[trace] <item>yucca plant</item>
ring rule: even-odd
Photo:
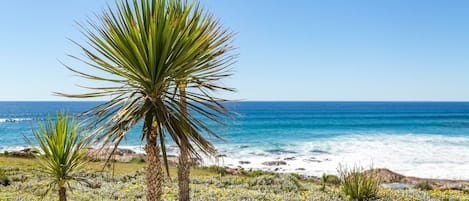
[[[362,201],[370,200],[376,197],[378,193],[380,186],[380,181],[378,176],[375,171],[371,171],[365,172],[364,168],[356,165],[350,168],[340,165],[338,169],[338,173],[339,175],[341,188],[346,195],[353,200]]]
[[[200,158],[200,153],[213,155],[217,152],[214,147],[205,137],[209,136],[219,138],[215,128],[225,125],[225,119],[231,115],[222,103],[226,100],[215,97],[213,91],[233,91],[218,82],[231,74],[228,68],[234,61],[231,43],[232,34],[222,27],[217,19],[205,12],[198,3],[179,0],[136,0],[117,2],[116,9],[110,7],[98,16],[97,20],[81,26],[87,41],[87,46],[80,46],[85,54],[85,58],[76,58],[84,62],[93,69],[92,74],[66,66],[71,70],[86,79],[100,81],[103,85],[96,87],[88,87],[93,91],[83,94],[58,94],[74,98],[87,98],[104,97],[110,100],[84,113],[87,122],[95,128],[96,139],[104,145],[113,145],[115,150],[130,129],[143,119],[142,140],[147,141],[144,149],[147,155],[146,179],[147,183],[147,200],[160,200],[162,193],[162,173],[160,157],[160,149],[166,166],[166,137],[170,137],[181,149],[179,171],[181,189],[179,200],[189,200],[189,157]]]
[[[48,188],[45,195],[49,193],[49,191],[58,187],[59,191],[59,201],[67,201],[66,190],[66,186],[70,181],[75,180],[81,182],[83,179],[74,175],[75,172],[82,170],[86,162],[87,162],[85,153],[90,143],[89,139],[81,134],[78,126],[74,118],[63,112],[55,114],[55,119],[53,119],[49,116],[45,122],[38,121],[38,128],[33,130],[34,135],[38,145],[33,147],[39,154],[36,156],[40,165],[40,170],[51,177],[52,181],[48,184]]]

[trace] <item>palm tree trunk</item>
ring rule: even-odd
[[[162,177],[161,162],[159,156],[159,147],[154,144],[147,143],[147,144],[144,149],[147,155],[146,181],[147,183],[147,200],[150,201],[159,201],[161,200],[162,192]]]
[[[147,186],[147,193],[146,197],[148,201],[160,201],[162,194],[162,173],[160,157],[160,149],[156,142],[157,133],[156,132],[156,122],[153,121],[153,116],[148,114],[145,120],[145,124],[146,130],[145,128],[147,139],[147,143],[144,149],[147,156],[146,178]]]
[[[181,146],[180,149],[180,153],[178,165],[178,175],[179,195],[179,201],[189,201],[190,199],[190,186],[189,188],[190,180],[190,168],[191,164],[189,160],[189,156],[188,151],[186,146]]]
[[[182,143],[181,143],[179,149],[180,147],[180,153],[178,165],[178,177],[179,197],[179,201],[189,201],[190,199],[190,170],[191,162],[188,160],[190,159],[188,149],[186,144]],[[181,97],[180,102],[181,112],[185,115],[187,114],[186,95],[185,89],[186,85],[184,81],[180,86],[180,93]]]
[[[66,188],[63,186],[62,185],[59,189],[59,201],[67,201],[66,194]]]

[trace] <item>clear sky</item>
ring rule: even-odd
[[[235,65],[236,75],[224,83],[238,89],[237,94],[226,94],[225,97],[247,100],[371,100],[388,100],[469,101],[469,1],[385,0],[380,1],[294,0],[290,1],[262,0],[201,0],[202,4],[221,20],[224,25],[237,33],[235,41],[240,57]],[[75,77],[60,64],[59,60],[72,65],[82,65],[67,58],[66,54],[81,55],[80,51],[67,38],[79,41],[83,38],[76,27],[75,21],[82,22],[106,6],[106,1],[88,0],[73,1],[53,0],[41,1],[30,0],[26,1],[5,1],[0,4],[0,100],[68,100],[51,95],[53,91],[77,93],[84,91],[75,85],[87,83]]]

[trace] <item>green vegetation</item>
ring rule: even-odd
[[[335,175],[323,174],[320,179],[321,185],[321,190],[324,191],[326,190],[326,185],[329,184],[337,185],[340,184],[340,179]]]
[[[0,153],[0,156],[14,157],[25,158],[33,158],[35,157],[33,153],[31,152],[23,152],[25,153],[17,152],[11,152],[5,151],[4,153]]]
[[[59,188],[59,201],[67,201],[66,186],[70,186],[70,181],[78,181],[82,182],[86,180],[81,177],[77,177],[75,173],[83,168],[86,162],[85,157],[85,153],[90,142],[88,138],[81,135],[75,119],[62,112],[55,114],[55,121],[49,116],[46,122],[38,122],[39,129],[32,129],[39,146],[34,148],[39,154],[36,155],[37,161],[39,165],[39,171],[49,176],[48,180],[53,179],[48,185],[48,188],[46,194],[52,189]]]
[[[180,0],[135,0],[131,2],[122,0],[117,2],[116,8],[109,6],[95,21],[90,20],[88,24],[81,26],[86,39],[86,46],[79,45],[86,58],[77,58],[91,68],[85,71],[66,67],[85,79],[100,82],[98,86],[86,88],[92,92],[81,94],[59,94],[67,97],[80,98],[112,97],[112,99],[90,110],[83,113],[88,119],[99,142],[116,148],[130,129],[143,119],[142,140],[146,140],[147,167],[146,171],[147,189],[147,200],[161,200],[163,177],[160,158],[160,150],[167,170],[166,141],[165,137],[171,137],[181,150],[178,173],[180,182],[182,200],[188,200],[190,163],[186,160],[192,157],[200,157],[200,153],[214,155],[216,151],[213,145],[205,139],[206,135],[220,139],[214,129],[225,125],[230,113],[221,103],[226,100],[213,96],[221,91],[234,91],[220,84],[222,79],[231,75],[228,68],[234,61],[231,44],[232,34],[222,27],[217,19],[206,13],[198,3]]]
[[[242,170],[240,171],[241,175],[243,175],[249,177],[257,177],[263,175],[272,175],[274,174],[270,172],[266,172],[261,170],[252,170],[250,171]]]
[[[226,175],[226,171],[225,168],[215,165],[210,165],[212,166],[205,167],[203,168],[210,172],[217,174],[221,176],[225,176]]]
[[[130,163],[141,164],[145,162],[145,160],[141,157],[137,157],[133,158],[133,159],[128,162]]]
[[[415,185],[415,188],[422,190],[432,190],[433,188],[431,184],[427,181],[422,181],[424,182],[421,182]]]
[[[193,168],[191,172],[191,191],[190,195],[193,200],[222,201],[242,200],[251,201],[263,200],[268,201],[323,201],[327,200],[346,201],[350,200],[341,189],[339,185],[330,184],[325,191],[320,191],[321,183],[310,180],[298,180],[295,176],[287,174],[273,174],[249,177],[228,175],[224,176],[211,172],[205,168]],[[101,172],[103,162],[91,162],[87,171],[80,171],[76,174],[93,182],[83,185],[74,182],[70,183],[73,191],[68,194],[69,200],[86,201],[96,200],[109,201],[113,200],[132,201],[140,201],[145,200],[145,179],[143,171],[144,164],[124,163],[114,163],[119,173],[112,174],[112,168]],[[49,177],[38,171],[36,159],[21,159],[9,157],[0,157],[0,167],[11,180],[11,186],[0,186],[0,201],[40,200],[43,192],[48,188],[43,181]],[[404,201],[412,201],[445,200],[458,201],[469,200],[469,194],[457,191],[440,191],[436,190],[422,191],[415,189],[401,190],[379,189],[377,196],[370,200],[389,201],[395,200]],[[172,178],[164,177],[162,199],[166,201],[177,201],[178,187],[177,182]],[[49,194],[43,200],[57,200],[53,194]],[[176,167],[170,166],[172,174],[176,171]]]
[[[338,171],[341,182],[340,183],[342,189],[345,195],[349,197],[354,200],[363,201],[372,199],[377,197],[379,191],[380,185],[379,179],[375,173],[371,172],[365,173],[363,168],[356,166],[349,168],[340,166]]]
[[[321,178],[321,181],[325,182],[323,183],[334,184],[340,184],[340,180],[338,176],[334,175],[327,174],[323,174]]]
[[[0,169],[0,185],[6,186],[10,185],[11,181],[11,179],[6,175],[6,171],[4,169]]]

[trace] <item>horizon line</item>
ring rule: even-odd
[[[469,100],[251,100],[245,99],[243,100],[232,100],[227,102],[469,102]],[[30,100],[26,99],[24,100],[0,100],[0,102],[105,102],[108,100],[44,100],[40,99],[36,100]]]

